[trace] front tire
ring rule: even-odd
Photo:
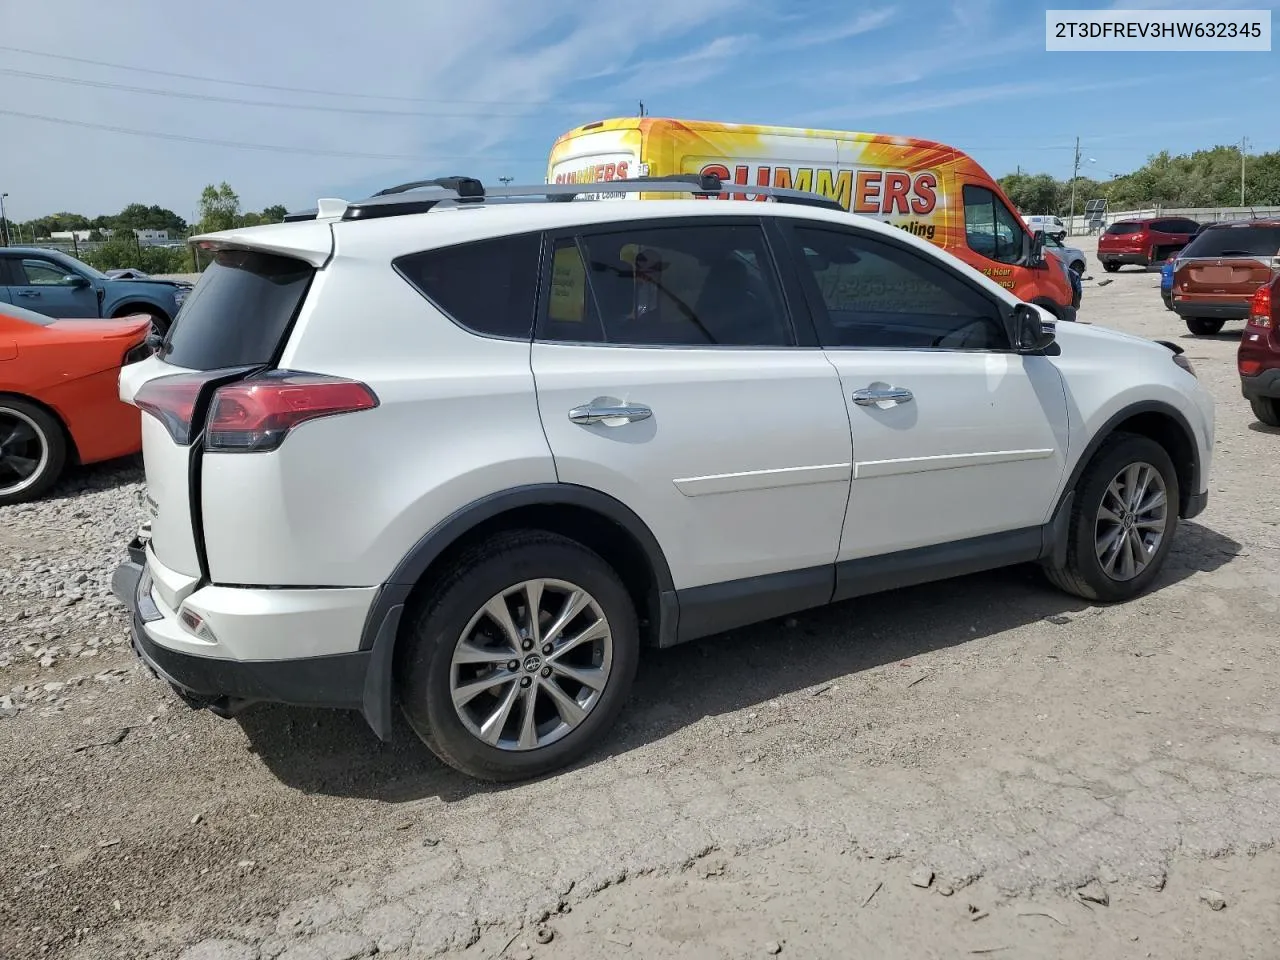
[[[633,601],[614,570],[599,555],[575,541],[543,531],[515,531],[495,535],[465,553],[411,619],[397,649],[396,679],[401,707],[413,730],[442,761],[473,777],[491,781],[511,781],[540,776],[574,762],[598,743],[615,720],[631,688],[639,656],[639,631]]]
[[[1049,580],[1064,591],[1091,601],[1122,602],[1142,593],[1161,572],[1177,527],[1180,498],[1177,473],[1167,452],[1156,442],[1142,435],[1117,433],[1104,442],[1077,482],[1069,525],[1065,565],[1045,565]]]
[[[1225,325],[1225,321],[1216,319],[1188,317],[1184,319],[1188,329],[1191,333],[1198,336],[1205,335],[1213,335],[1219,333]]]
[[[1068,268],[1078,276],[1082,275],[1086,265],[1080,261],[1073,261]]]
[[[0,506],[23,502],[39,497],[53,484],[61,473],[66,460],[67,446],[61,426],[57,420],[40,407],[18,398],[0,397]]]
[[[1249,403],[1256,418],[1265,425],[1273,427],[1280,427],[1280,399],[1270,398],[1251,398]]]

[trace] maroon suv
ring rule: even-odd
[[[1280,427],[1280,276],[1258,288],[1251,299],[1248,321],[1238,349],[1238,367],[1243,395],[1248,400],[1257,419],[1263,423],[1273,427]]]
[[[1153,263],[1163,263],[1168,256],[1186,246],[1200,226],[1195,220],[1170,217],[1124,220],[1111,224],[1101,236],[1098,243],[1098,258],[1107,272],[1115,272],[1123,264],[1133,264],[1145,267]]]

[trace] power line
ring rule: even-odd
[[[27,55],[172,78],[227,85],[245,88],[311,95],[425,104],[433,103],[485,105],[515,105],[538,106],[549,105],[558,101],[466,100],[455,98],[427,98],[348,92],[258,83],[155,69],[73,56],[4,45],[0,45],[0,51]]]
[[[383,154],[337,151],[298,146],[258,144],[136,129],[57,117],[0,109],[0,115],[141,137],[240,149],[354,159],[402,161],[425,163],[450,162],[478,160],[478,157],[463,155],[429,157],[393,154]],[[483,159],[487,161],[522,162],[535,162],[545,163],[546,157],[492,157],[486,155]]]
[[[305,111],[404,118],[443,118],[460,119],[486,117],[527,118],[535,115],[528,113],[491,113],[472,111],[445,113],[290,103],[257,100],[135,86],[113,82],[38,73],[0,67],[0,74],[53,82],[155,96],[215,103]]]

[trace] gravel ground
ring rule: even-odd
[[[1013,569],[856,601],[646,656],[632,702],[607,744],[580,767],[531,785],[481,787],[440,766],[402,725],[393,744],[379,744],[354,715],[259,706],[231,722],[190,710],[137,665],[126,645],[124,612],[107,596],[110,573],[140,517],[141,469],[135,461],[76,471],[39,504],[0,510],[0,776],[6,800],[0,840],[0,957],[224,959],[394,957],[669,957],[824,956],[951,957],[1001,950],[1005,956],[1274,957],[1280,924],[1280,729],[1274,649],[1280,581],[1280,434],[1253,423],[1234,376],[1236,324],[1217,337],[1192,339],[1159,301],[1155,273],[1094,271],[1080,319],[1181,342],[1218,399],[1218,441],[1208,512],[1181,527],[1159,589],[1127,605],[1097,609],[1046,588],[1033,570]]]

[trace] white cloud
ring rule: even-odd
[[[842,23],[778,38],[776,45],[785,48],[801,48],[820,45],[850,38],[875,31],[890,23],[900,13],[897,8],[885,7],[864,11]]]
[[[470,0],[465,4],[424,4],[417,0],[379,0],[375,16],[318,15],[315,3],[302,0],[221,0],[217,8],[158,0],[132,0],[127,17],[94,0],[63,0],[57,17],[31,16],[29,4],[0,0],[0,44],[254,83],[387,96],[429,98],[431,103],[403,103],[257,90],[0,52],[0,67],[255,101],[319,104],[428,114],[414,117],[318,112],[171,98],[7,76],[0,80],[0,109],[197,138],[290,146],[309,153],[272,153],[142,138],[0,115],[0,141],[6,146],[4,184],[12,217],[27,218],[60,209],[110,214],[130,202],[161,203],[190,218],[202,185],[226,179],[250,209],[277,202],[303,207],[354,183],[373,187],[426,175],[511,169],[539,178],[554,136],[583,121],[634,109],[609,80],[581,82],[682,38],[702,41],[742,0],[726,0],[713,6],[678,0],[654,0],[601,13],[598,7],[575,5],[549,17],[546,4],[506,0]],[[322,151],[416,157],[415,161],[345,159],[318,155]],[[730,52],[732,37],[717,45],[714,36],[703,51],[709,62]]]
[[[841,121],[855,123],[865,119],[937,110],[991,101],[1047,95],[1053,96],[1110,90],[1144,85],[1154,80],[1147,77],[1132,77],[1092,83],[1066,85],[1053,80],[1015,82],[942,90],[862,103],[855,103],[811,113],[799,118],[802,123],[815,125]]]

